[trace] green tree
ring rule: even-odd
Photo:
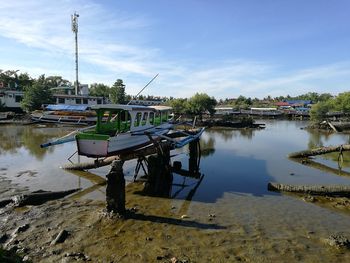
[[[172,99],[167,101],[166,104],[171,107],[172,107],[174,113],[177,114],[185,114],[188,109],[188,104],[187,99],[177,98],[179,99]]]
[[[196,93],[195,95],[188,100],[188,109],[191,114],[199,115],[201,119],[202,118],[202,114],[207,111],[212,115],[215,111],[215,107],[217,103],[214,97],[209,97],[207,94],[203,93]]]
[[[16,89],[18,88],[17,77],[18,79],[17,72],[19,70],[8,70],[6,71],[0,70],[0,81],[4,87],[6,87],[12,89]]]
[[[53,98],[52,93],[50,89],[50,85],[48,84],[47,80],[44,75],[41,75],[34,83],[32,86],[27,87],[25,91],[24,92],[23,100],[21,101],[21,105],[22,109],[28,112],[33,110],[40,109],[43,104],[46,104],[53,103]]]
[[[318,100],[321,101],[326,101],[334,97],[329,93],[322,93],[321,95],[320,93]]]
[[[106,85],[101,83],[94,83],[92,84],[91,84],[89,89],[89,93],[91,96],[108,97],[109,97],[110,92],[110,88]]]
[[[112,87],[111,86],[110,93],[110,98],[112,103],[124,104],[126,100],[125,85],[123,84],[123,80],[119,79],[118,78]]]
[[[324,119],[325,119],[327,112],[329,112],[331,107],[330,106],[330,102],[326,101],[321,101],[313,105],[310,111],[310,116],[312,121],[320,121]]]
[[[240,95],[236,100],[234,104],[235,107],[241,109],[247,109],[252,105],[252,101],[250,97],[249,98],[243,97],[245,96]]]
[[[23,91],[28,87],[32,86],[34,82],[34,79],[29,76],[28,73],[22,73],[18,75],[16,80],[17,88],[22,91]]]
[[[338,96],[333,99],[329,100],[330,103],[331,101],[331,109],[335,111],[340,111],[344,113],[349,114],[350,112],[350,92],[346,92],[338,94]]]
[[[311,118],[314,121],[318,121],[322,120],[326,118],[326,113],[329,112],[342,112],[346,114],[350,114],[350,92],[344,92],[333,98],[333,96],[327,93],[321,94],[319,97],[319,102],[313,105],[310,112]]]
[[[67,86],[71,86],[71,83],[67,80],[63,79],[63,77],[61,76],[50,76],[45,79],[46,83],[49,88],[54,88]]]

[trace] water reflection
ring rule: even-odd
[[[259,132],[259,130],[253,129],[241,129],[221,128],[211,128],[206,131],[207,134],[212,135],[212,137],[218,137],[222,138],[225,142],[231,141],[234,138],[245,138],[250,140],[253,139],[254,136],[256,132]]]
[[[336,175],[346,175],[350,171],[337,172],[337,163],[338,153],[323,156],[314,160],[324,165],[331,167],[331,169],[316,169],[312,165],[306,166],[292,161],[287,158],[288,153],[307,149],[308,147],[344,144],[349,141],[349,135],[339,134],[330,134],[308,131],[299,128],[304,127],[308,124],[292,121],[276,121],[268,120],[266,124],[266,129],[260,130],[245,129],[241,130],[225,129],[207,129],[200,140],[201,150],[200,175],[195,178],[185,177],[174,173],[170,196],[177,199],[207,202],[215,202],[227,193],[235,193],[235,195],[251,195],[260,197],[278,195],[267,191],[267,183],[271,181],[288,184],[349,184],[349,177]],[[86,198],[93,198],[104,199],[104,182],[97,178],[108,174],[108,168],[104,167],[94,170],[97,175],[95,178],[79,175],[78,183],[76,176],[58,168],[67,162],[67,158],[77,149],[74,143],[60,145],[46,149],[41,149],[39,145],[48,140],[68,133],[75,128],[61,127],[13,126],[0,126],[0,143],[1,167],[6,168],[5,175],[21,185],[29,186],[34,190],[42,189],[54,191],[76,187],[77,183],[86,190],[82,195]],[[188,148],[176,150],[171,162],[178,161],[182,163],[181,169],[188,171],[191,165],[189,161]],[[125,174],[131,182],[136,162],[129,161],[125,165]],[[24,176],[15,176],[26,170],[37,171],[36,177]],[[350,153],[344,152],[344,167],[350,167]]]
[[[211,136],[207,137],[209,138],[201,138],[200,143],[201,151],[201,155],[204,157],[212,155],[215,153],[215,138]]]
[[[291,158],[290,160],[301,164],[307,166],[309,166],[315,169],[332,174],[339,176],[346,176],[350,178],[350,172],[344,171],[341,169],[337,168],[333,168],[329,166],[313,160],[309,159],[305,160],[306,159],[301,159]]]
[[[307,148],[310,149],[315,149],[313,148],[332,146],[330,143],[331,139],[334,134],[333,133],[318,131],[308,130],[309,138]],[[338,164],[339,153],[337,152],[333,152],[335,153],[329,153],[318,157],[321,159],[328,160],[333,162],[333,166]],[[340,167],[339,168],[343,168],[350,167],[350,152],[343,152],[343,162],[342,162]],[[350,136],[344,136],[342,137],[347,139],[339,143],[340,144],[349,144],[350,140]],[[338,169],[340,173],[341,170],[342,169]],[[333,170],[334,168],[329,167]]]
[[[59,129],[54,127],[50,128],[41,127],[33,126],[14,126],[1,126],[0,139],[0,155],[9,154],[16,154],[22,147],[26,149],[30,154],[34,156],[39,160],[43,160],[45,154],[49,152],[51,153],[55,150],[52,148],[40,148],[40,144],[44,143],[53,138],[62,136],[67,133],[67,129],[63,128]]]
[[[314,130],[308,130],[309,138],[308,145],[308,149],[309,149],[326,146],[325,145],[331,140],[332,136],[332,133]]]
[[[200,141],[201,149],[201,153],[203,157],[206,157],[214,154],[215,153],[215,149],[216,139],[218,139],[222,140],[226,143],[230,143],[233,139],[236,139],[245,138],[249,140],[252,140],[256,132],[260,132],[254,129],[238,129],[222,128],[224,129],[218,128],[212,128],[207,130],[206,131],[206,136],[203,136]]]

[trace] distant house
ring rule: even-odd
[[[295,108],[293,109],[300,108],[310,108],[311,104],[312,106],[312,101],[310,100],[285,100],[287,101],[278,102],[274,104],[280,109],[288,109]]]
[[[8,90],[0,89],[0,104],[4,105],[7,110],[16,111],[21,111],[21,109],[20,104],[23,98],[23,92],[14,90]]]
[[[241,110],[241,113],[244,114],[254,115],[265,116],[278,116],[282,114],[282,112],[275,108],[253,108],[253,107],[248,110]]]
[[[278,102],[274,104],[276,105],[274,106],[281,107],[290,107],[290,104],[287,102]]]
[[[240,112],[240,111],[235,109],[231,106],[219,106],[214,108],[215,112],[214,114],[219,115],[224,115],[235,114],[239,114]]]
[[[56,104],[75,105],[89,105],[104,104],[106,103],[104,98],[100,97],[85,95],[79,95],[57,94],[53,95]],[[4,89],[0,89],[0,104],[4,105],[7,110],[14,111],[18,112],[21,111],[21,102],[24,96],[24,92],[16,90]],[[61,87],[58,89],[62,89]],[[52,89],[55,90],[57,89]],[[85,93],[86,95],[86,90]]]
[[[103,97],[90,96],[86,95],[85,96],[81,95],[71,95],[59,94],[55,94],[53,95],[56,104],[76,105],[88,105],[105,104],[104,99]]]
[[[295,106],[304,107],[308,106],[312,104],[312,101],[310,100],[286,100],[287,103],[291,106]]]

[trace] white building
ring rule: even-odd
[[[104,97],[99,97],[84,95],[73,95],[57,94],[53,95],[56,104],[75,105],[88,105],[105,104]],[[24,92],[20,91],[12,90],[0,90],[0,103],[5,106],[8,110],[21,111],[21,102],[23,98]]]
[[[22,101],[23,97],[23,92],[19,91],[11,90],[0,90],[0,103],[10,110],[21,110],[20,107],[20,102]]]
[[[76,105],[89,105],[104,104],[104,100],[103,97],[99,97],[84,95],[72,95],[58,94],[54,94],[53,97],[54,97],[56,101],[54,102],[57,104]]]

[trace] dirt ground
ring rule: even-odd
[[[6,249],[14,249],[27,260],[34,262],[78,262],[82,261],[99,262],[257,262],[336,262],[350,262],[350,254],[345,246],[330,246],[328,241],[310,229],[305,229],[301,232],[285,233],[271,236],[261,225],[251,225],[242,223],[227,215],[225,209],[218,207],[214,204],[208,204],[162,198],[151,197],[138,194],[143,187],[141,182],[127,185],[127,205],[128,211],[127,218],[121,218],[106,213],[105,202],[69,198],[48,202],[39,206],[29,206],[21,208],[15,208],[8,206],[0,209],[0,239]],[[5,187],[12,192],[26,191],[26,189],[19,189],[3,180],[0,186]],[[344,200],[342,209],[349,210],[349,202]],[[306,198],[305,202],[322,202],[318,199]],[[56,239],[61,233],[61,240]],[[334,206],[340,201],[334,201]]]

